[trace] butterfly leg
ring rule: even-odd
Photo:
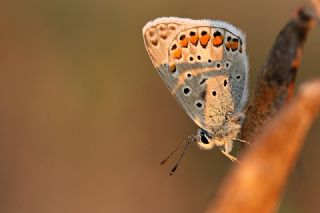
[[[247,144],[248,144],[249,146],[250,142],[243,140],[235,138],[235,139],[232,140],[235,141]]]
[[[236,162],[240,164],[240,161],[238,159],[227,152],[225,150],[221,149],[221,152],[233,162]]]

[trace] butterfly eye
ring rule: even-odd
[[[191,55],[189,58],[189,61],[193,61],[194,59]]]
[[[200,138],[201,142],[205,144],[209,144],[209,142],[207,138],[202,134],[201,134]]]
[[[221,64],[219,63],[216,64],[217,68],[220,68]]]
[[[198,60],[201,60],[201,56],[199,54],[197,57]]]
[[[216,91],[212,91],[212,96],[216,96],[217,94],[217,92]]]
[[[230,64],[229,62],[226,62],[225,66],[227,67],[225,68],[229,68]]]

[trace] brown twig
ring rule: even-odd
[[[311,11],[301,7],[296,13],[293,19],[289,21],[277,37],[266,63],[263,67],[259,74],[253,98],[251,99],[242,130],[242,138],[247,141],[252,141],[254,135],[259,132],[266,122],[270,120],[279,110],[289,100],[293,93],[294,86],[297,70],[299,66],[302,52],[302,46],[309,31],[315,23],[315,20]]]
[[[318,18],[320,18],[320,0],[312,0],[312,3],[315,9],[315,11],[317,15]]]
[[[253,145],[242,153],[241,165],[234,168],[221,186],[215,198],[207,210],[208,213],[241,212],[251,213],[260,212],[265,213],[274,212],[276,209],[287,179],[294,166],[308,130],[319,111],[320,107],[320,79],[314,82],[307,83],[302,86],[297,96],[292,100],[295,78],[300,62],[302,46],[310,29],[314,26],[317,18],[311,10],[304,8],[297,10],[292,20],[288,22],[278,36],[269,55],[267,62],[259,74],[256,89],[255,87],[254,95],[250,102],[241,134],[243,139],[252,142]]]
[[[261,213],[274,212],[276,208],[287,178],[295,163],[295,161],[302,146],[307,132],[320,109],[320,79],[316,81],[304,84],[301,88],[297,97],[286,107],[277,116],[265,129],[261,135],[255,140],[256,144],[244,152],[241,166],[235,168],[221,187],[214,201],[207,211],[209,213],[213,212],[217,213],[232,212]]]

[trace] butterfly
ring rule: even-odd
[[[188,115],[199,127],[197,133],[188,137],[177,146],[173,151],[161,164],[165,163],[185,142],[187,142],[179,159],[176,165],[171,171],[171,175],[174,173],[181,159],[191,142],[195,142],[200,149],[209,150],[216,146],[221,147],[221,152],[231,160],[238,162],[237,158],[229,154],[232,150],[234,141],[246,142],[237,138],[244,120],[244,108],[246,104],[248,95],[248,61],[246,53],[246,45],[245,36],[242,31],[230,24],[223,21],[211,20],[194,20],[185,18],[169,17],[162,17],[149,22],[143,27],[143,32],[144,44],[153,64],[169,90]]]

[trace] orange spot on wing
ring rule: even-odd
[[[228,41],[225,45],[227,50],[229,50],[231,47],[230,41],[229,43]]]
[[[170,72],[172,73],[176,71],[176,65],[175,64],[171,64],[170,67]]]
[[[189,40],[187,37],[182,40],[180,40],[180,46],[183,47],[187,47],[189,42]]]
[[[215,36],[212,40],[213,45],[217,47],[221,45],[223,42],[223,36]]]
[[[232,50],[234,51],[238,49],[239,43],[238,41],[232,41],[231,46]]]
[[[182,53],[181,49],[178,49],[172,52],[172,57],[176,59],[180,59],[182,57]]]
[[[200,41],[200,42],[202,46],[206,46],[208,44],[210,37],[209,35],[203,35],[205,36],[201,36]]]
[[[199,37],[198,35],[195,35],[190,37],[190,42],[195,45],[197,44]]]

